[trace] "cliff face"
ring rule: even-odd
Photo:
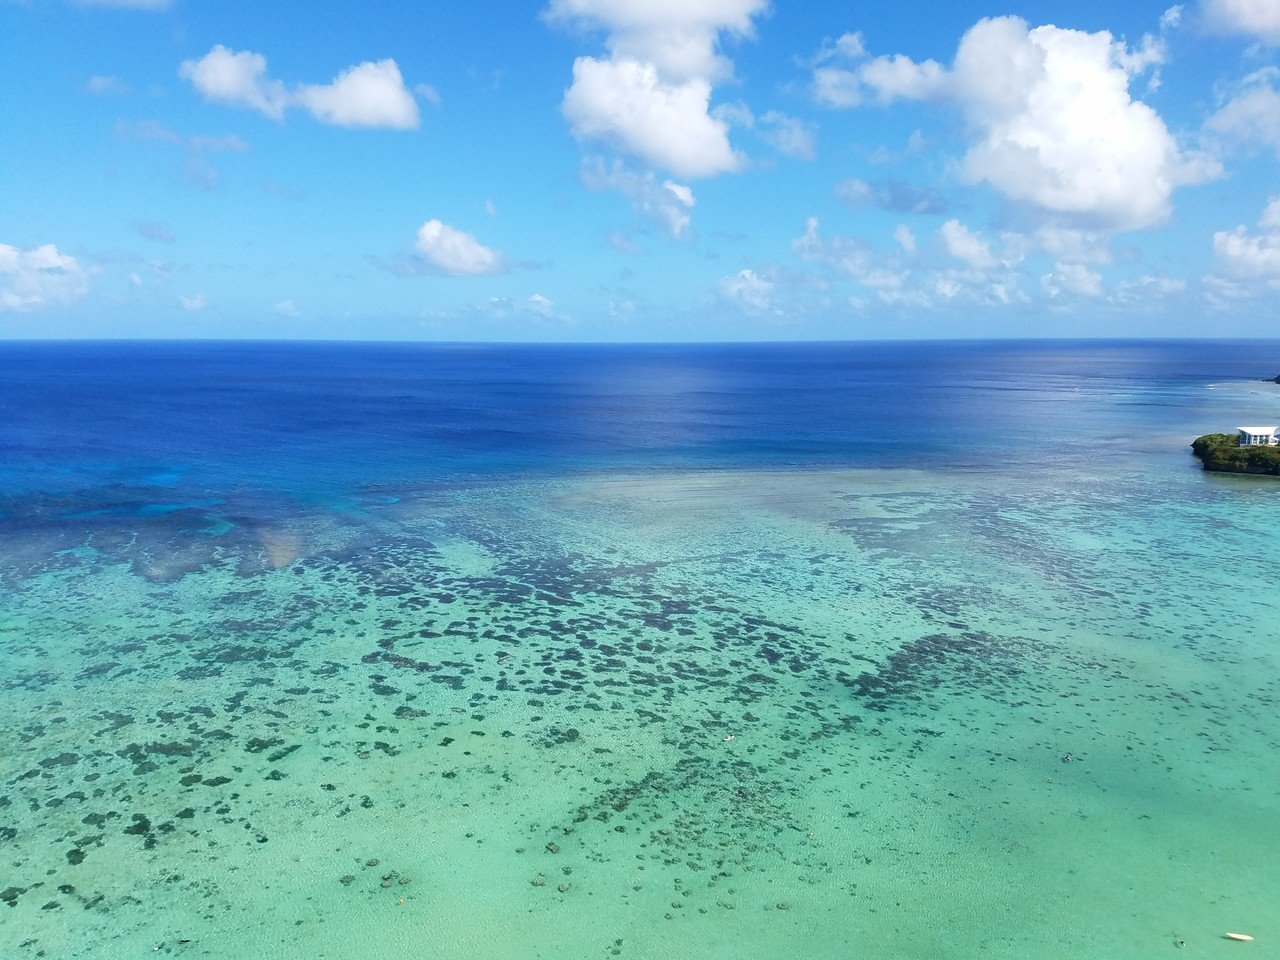
[[[1199,458],[1206,470],[1224,472],[1280,476],[1280,447],[1242,447],[1236,434],[1211,434],[1197,438],[1191,445],[1194,455]]]

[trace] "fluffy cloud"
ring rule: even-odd
[[[978,234],[971,231],[958,221],[953,219],[948,221],[939,229],[938,234],[948,254],[978,270],[989,270],[999,263],[992,253],[989,244]]]
[[[962,302],[983,306],[1002,306],[1014,303],[1027,303],[1029,298],[1019,288],[1019,278],[1011,267],[993,255],[987,242],[955,221],[950,221],[939,232],[944,248],[963,264],[929,268],[917,261],[917,240],[908,228],[900,226],[893,233],[899,249],[887,254],[879,254],[863,241],[839,235],[827,239],[820,236],[818,219],[809,218],[804,235],[792,241],[792,250],[804,259],[822,264],[872,292],[881,303],[895,307],[926,309]],[[865,306],[865,299],[853,298],[857,305]]]
[[[88,291],[88,274],[73,257],[60,253],[55,245],[47,244],[29,249],[22,249],[0,243],[0,312],[28,312],[51,306],[69,304],[83,297]]]
[[[564,96],[563,111],[576,137],[601,141],[682,177],[704,177],[739,169],[743,159],[729,144],[727,123],[709,114],[712,83],[732,75],[732,64],[717,50],[721,34],[750,36],[754,17],[766,8],[769,0],[551,0],[548,18],[605,30],[609,58],[579,57],[573,65],[573,83]]]
[[[639,173],[629,169],[619,161],[607,166],[601,158],[595,157],[584,161],[581,175],[583,184],[591,191],[616,190],[629,199],[635,212],[657,223],[673,238],[680,238],[687,233],[691,225],[691,213],[697,201],[690,187],[668,179],[660,181],[652,172]],[[624,244],[620,249],[631,244]]]
[[[735,305],[747,313],[756,314],[773,312],[775,285],[752,270],[744,269],[735,275],[720,279],[717,284],[717,292],[722,299]]]
[[[844,67],[841,81],[815,79],[815,93],[833,107],[861,101],[868,93],[885,102],[900,98],[933,100],[957,104],[965,116],[971,137],[961,170],[971,182],[986,182],[1006,196],[1052,218],[1099,229],[1131,230],[1160,224],[1169,215],[1171,194],[1177,186],[1207,181],[1221,172],[1215,161],[1182,152],[1156,111],[1129,95],[1132,78],[1162,61],[1162,43],[1149,37],[1135,50],[1104,32],[1088,33],[1045,25],[1031,30],[1019,17],[980,20],[962,39],[950,70],[930,60],[919,64],[903,56],[881,57]]]
[[[1217,28],[1228,32],[1250,34],[1270,44],[1280,44],[1280,6],[1273,0],[1202,0],[1202,7],[1209,23]]]
[[[328,85],[302,85],[296,93],[297,101],[323,123],[348,127],[382,127],[400,129],[413,129],[419,125],[419,114],[416,100],[405,87],[402,75],[394,60],[389,59],[377,62],[367,62],[345,70]]]
[[[415,248],[435,272],[451,276],[470,276],[503,273],[507,268],[500,254],[496,251],[482,244],[472,235],[443,223],[436,218],[424,223],[418,232]]]
[[[629,60],[600,60],[584,57],[576,59],[573,69],[574,82],[564,97],[563,110],[577,138],[600,140],[680,176],[703,177],[738,169],[742,161],[729,144],[727,123],[709,116],[710,82],[698,77],[679,84],[662,82],[653,64]]]
[[[1041,281],[1042,287],[1048,295],[1055,298],[1067,295],[1096,298],[1102,296],[1102,275],[1079,263],[1055,263],[1053,272],[1043,277]]]
[[[201,59],[182,62],[179,76],[190,81],[199,93],[209,101],[255,109],[272,119],[281,120],[287,108],[296,106],[305,109],[322,123],[350,127],[380,127],[412,130],[420,124],[417,102],[407,88],[395,60],[367,62],[348,68],[327,85],[301,84],[290,87],[268,75],[266,58],[261,54],[248,51],[233,51],[218,44]]]
[[[292,319],[300,317],[300,311],[295,302],[290,299],[286,299],[277,303],[275,306],[276,313],[281,316]]]
[[[816,130],[815,126],[777,111],[768,111],[759,117],[760,136],[771,146],[781,154],[800,160],[812,160],[816,158]]]
[[[1269,67],[1253,73],[1246,77],[1230,100],[1206,122],[1206,129],[1213,133],[1234,141],[1257,143],[1280,152],[1280,91],[1276,88],[1280,79],[1280,69]]]
[[[768,111],[757,118],[745,103],[726,103],[717,107],[710,113],[714,118],[730,125],[754,130],[762,140],[779,153],[799,160],[812,160],[816,158],[816,126],[775,110]]]
[[[207,297],[204,293],[198,293],[192,296],[179,296],[179,304],[183,310],[190,312],[199,312],[205,310],[209,304]]]
[[[554,303],[544,295],[536,293],[527,298],[522,305],[522,309],[545,319],[551,319],[554,315]]]
[[[1268,280],[1274,285],[1280,284],[1280,196],[1272,198],[1259,220],[1260,233],[1251,233],[1242,225],[1232,230],[1215,232],[1213,240],[1214,252],[1223,271],[1228,277],[1239,280]]]

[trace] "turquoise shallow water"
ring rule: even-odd
[[[587,470],[443,484],[370,483],[336,501],[265,505],[260,490],[227,488],[175,503],[158,483],[86,512],[80,498],[48,494],[1,545],[0,812],[5,871],[0,881],[0,957],[130,956],[416,958],[1122,957],[1280,955],[1280,873],[1275,864],[1280,804],[1280,627],[1273,481],[1208,475],[1159,451],[1178,436],[1143,439],[1131,456],[1044,468],[1011,461],[984,468]],[[1225,408],[1275,402],[1257,387],[1223,385]],[[1227,929],[1257,937],[1248,947],[1221,939]]]

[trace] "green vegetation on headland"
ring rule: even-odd
[[[1264,446],[1240,446],[1239,434],[1209,434],[1197,438],[1191,445],[1194,455],[1200,459],[1205,469],[1213,471],[1280,476],[1280,447]]]

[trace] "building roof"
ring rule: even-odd
[[[1273,425],[1271,426],[1238,426],[1238,431],[1255,435],[1266,434],[1276,434],[1278,427]]]

